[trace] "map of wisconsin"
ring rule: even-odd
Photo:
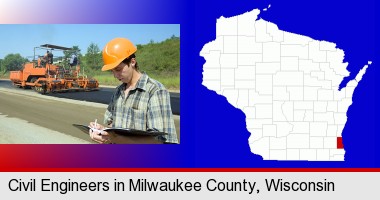
[[[309,37],[280,30],[276,25],[258,18],[260,10],[256,9],[241,15],[229,18],[220,17],[217,21],[216,39],[204,46],[200,53],[206,60],[203,69],[203,85],[226,98],[230,104],[244,112],[246,116],[246,126],[251,135],[248,141],[252,153],[260,155],[266,160],[304,160],[327,161],[343,161],[345,152],[343,145],[342,133],[347,120],[347,111],[352,102],[353,93],[369,65],[364,66],[353,80],[339,91],[339,86],[342,81],[350,73],[346,69],[348,63],[343,63],[344,51],[337,48],[335,43],[315,40]]]

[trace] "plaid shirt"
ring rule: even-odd
[[[126,97],[124,92],[126,88],[126,84],[122,84],[118,86],[104,115],[104,123],[108,125],[112,124],[112,127],[128,128],[141,130],[156,129],[162,132],[168,133],[168,135],[163,136],[159,136],[156,138],[167,143],[178,143],[178,141],[170,104],[170,97],[169,93],[161,83],[153,79],[149,78],[147,74],[143,73],[138,81],[135,88],[129,91],[128,95]]]

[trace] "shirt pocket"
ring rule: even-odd
[[[126,119],[128,120],[126,122],[127,128],[142,130],[146,130],[147,118],[146,113],[147,115],[147,112],[143,110],[137,110],[132,108],[128,108],[127,113]]]

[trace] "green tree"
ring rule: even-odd
[[[5,71],[11,71],[20,70],[23,68],[23,64],[29,60],[25,58],[23,58],[20,54],[16,53],[18,54],[10,54],[6,55],[1,63],[3,70],[5,69]]]
[[[91,43],[87,49],[87,53],[85,56],[85,63],[87,67],[93,70],[99,70],[103,63],[100,50],[97,44]]]
[[[5,71],[4,69],[3,71],[3,67],[2,63],[3,59],[0,59],[0,73]]]

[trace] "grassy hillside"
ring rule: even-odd
[[[137,45],[138,50],[136,54],[137,59],[142,70],[146,71],[148,73],[153,73],[157,75],[167,76],[171,76],[179,74],[180,58],[180,41],[178,37],[173,37],[171,38],[159,43],[155,43],[151,42],[150,44],[144,45]]]

